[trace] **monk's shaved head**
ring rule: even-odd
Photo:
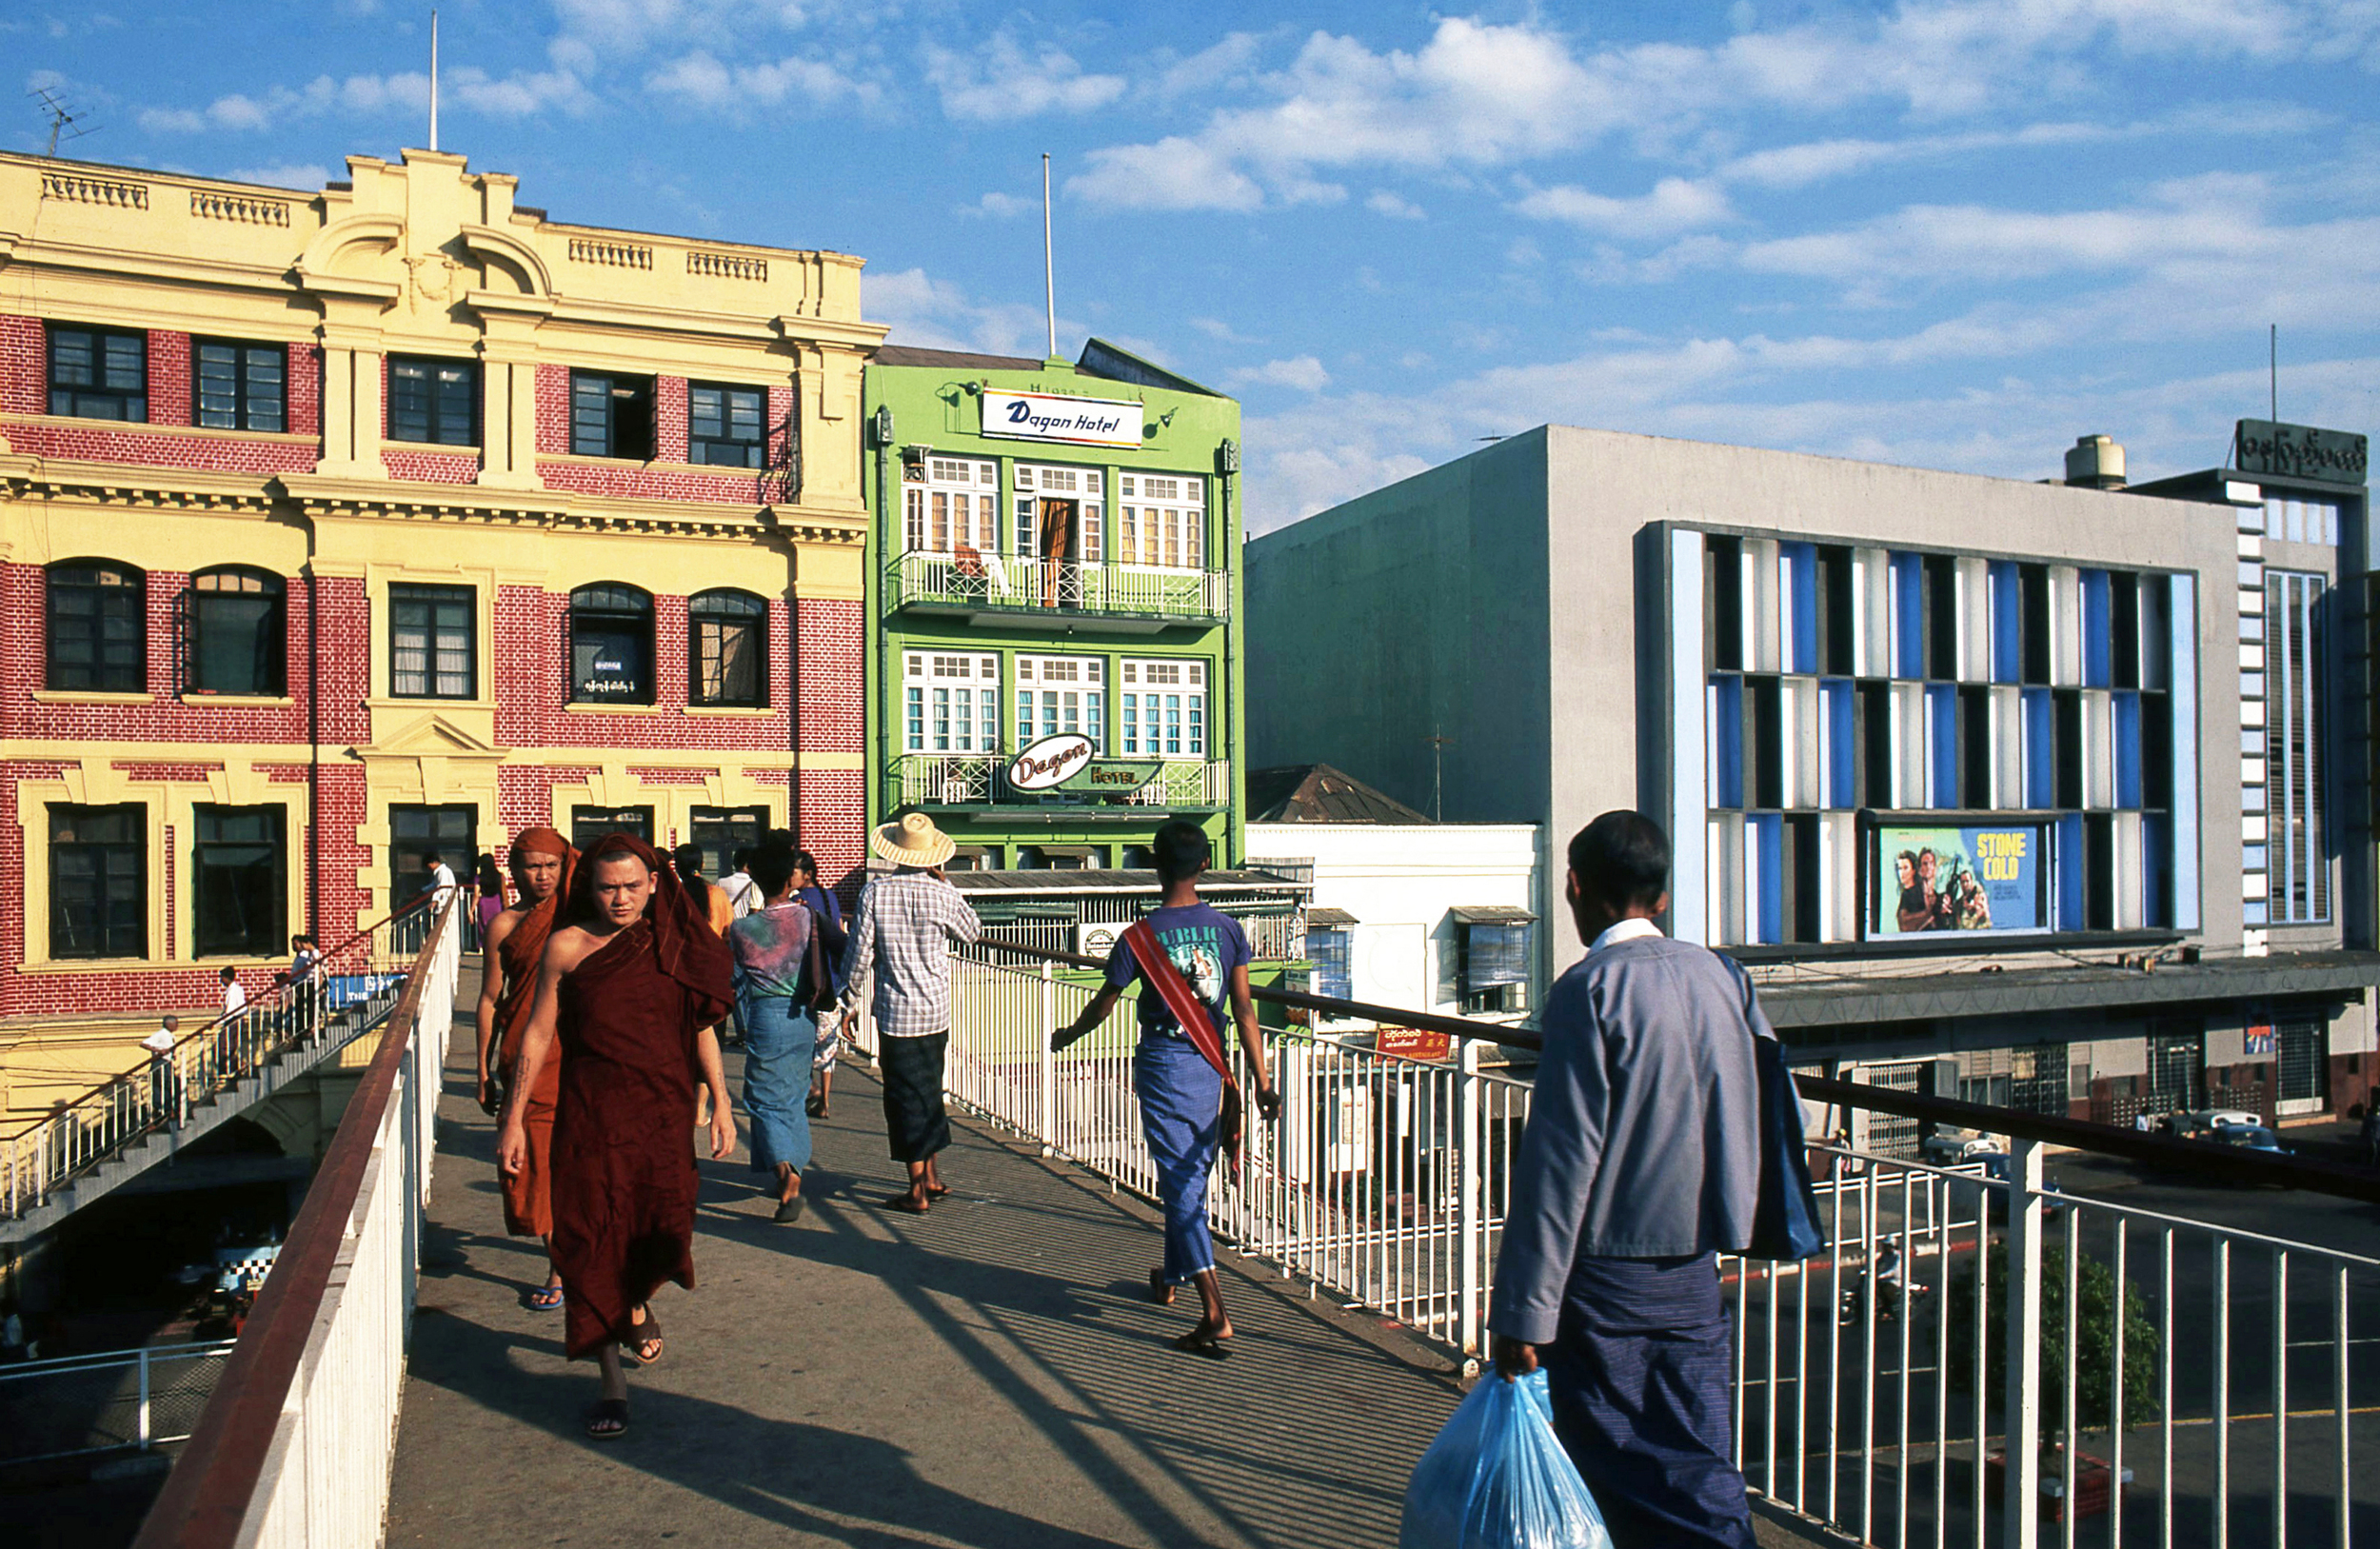
[[[592,890],[598,910],[615,924],[627,924],[643,917],[651,900],[655,886],[653,870],[642,858],[634,854],[607,853],[593,863]]]

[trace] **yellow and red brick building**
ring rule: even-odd
[[[514,202],[515,180],[432,151],[349,159],[349,178],[316,193],[0,154],[0,1026],[210,1005],[227,964],[258,990],[299,929],[336,941],[420,889],[420,850],[435,845],[460,874],[524,826],[641,827],[661,845],[694,839],[718,853],[759,826],[795,827],[834,881],[862,864],[863,508],[859,477],[861,365],[883,332],[860,319],[858,258],[569,226]]]

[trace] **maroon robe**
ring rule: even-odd
[[[561,1079],[551,1152],[552,1257],[566,1290],[565,1349],[574,1358],[593,1353],[608,1340],[631,1340],[630,1313],[665,1281],[694,1286],[691,1242],[700,1182],[692,1144],[700,1073],[698,1034],[721,1019],[732,989],[725,947],[690,908],[664,864],[656,873],[659,889],[645,919],[619,931],[562,978],[558,1006]],[[597,862],[608,853],[652,854],[642,843],[616,834],[588,849],[576,872],[573,905],[588,902]]]

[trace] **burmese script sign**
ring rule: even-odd
[[[2361,434],[2265,421],[2242,420],[2236,424],[2234,464],[2238,471],[2306,478],[2333,483],[2359,485],[2367,482],[2368,438]]]
[[[1099,759],[1090,738],[1078,734],[1061,734],[1038,740],[1017,754],[1006,769],[1009,787],[1019,792],[1075,791],[1128,796],[1144,785],[1160,771],[1156,761],[1107,761]]]
[[[1139,402],[1100,400],[1042,393],[985,389],[982,395],[982,434],[987,437],[1105,447],[1140,447],[1144,407]]]

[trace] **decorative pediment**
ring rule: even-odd
[[[500,760],[509,751],[489,743],[466,726],[437,712],[426,712],[398,725],[374,745],[357,749],[358,754],[367,759],[394,758],[448,758]],[[384,719],[387,713],[385,709],[379,712]]]

